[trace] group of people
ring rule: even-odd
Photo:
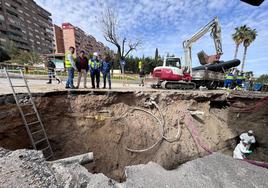
[[[246,76],[245,73],[242,72],[237,70],[235,67],[233,70],[232,68],[229,72],[225,74],[224,87],[224,88],[229,89],[233,89],[237,90],[246,89],[245,87],[245,83],[248,82],[248,85],[252,85],[252,76],[250,75]]]
[[[240,142],[239,143],[235,148],[234,152],[233,153],[233,158],[244,160],[242,159],[246,159],[247,155],[251,154],[252,152],[252,144],[255,144],[256,141],[252,130],[247,131],[249,132],[243,133],[241,134],[239,138],[240,138]]]
[[[112,58],[108,55],[104,55],[103,57],[96,52],[94,52],[92,58],[87,58],[85,51],[81,50],[76,58],[74,55],[75,51],[75,47],[70,47],[68,51],[65,54],[65,66],[68,76],[65,88],[68,89],[79,89],[80,85],[82,77],[83,77],[83,82],[84,88],[87,88],[87,78],[88,72],[90,72],[92,89],[100,87],[100,77],[102,73],[103,79],[103,88],[106,88],[108,80],[108,88],[111,89],[111,76],[110,71],[112,67]],[[55,78],[60,84],[61,82],[60,78],[56,76],[55,71],[56,65],[49,59],[47,64],[49,80],[48,84],[52,84],[52,78]],[[138,64],[139,74],[139,86],[143,87],[144,85],[145,74],[143,62],[142,64],[141,60]],[[78,74],[77,82],[77,86],[74,86],[74,76],[76,70]],[[123,63],[120,62],[120,66],[123,74],[124,74],[124,68],[125,62]]]
[[[109,89],[111,89],[111,81],[110,72],[112,65],[111,61],[111,57],[107,54],[102,60],[102,57],[96,52],[93,53],[93,57],[89,59],[87,58],[85,53],[83,50],[79,52],[79,56],[75,59],[74,55],[75,51],[75,47],[70,47],[68,52],[66,52],[65,57],[65,66],[67,70],[68,74],[68,78],[66,84],[66,89],[78,89],[80,86],[80,82],[83,75],[84,83],[84,88],[87,88],[87,74],[89,70],[90,72],[91,80],[92,84],[92,88],[99,88],[100,86],[100,75],[102,72],[103,76],[103,88],[106,88],[106,82],[108,78]],[[77,71],[78,73],[78,80],[76,88],[73,81],[74,77],[74,72]]]

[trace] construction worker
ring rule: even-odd
[[[234,79],[234,74],[231,72],[229,72],[225,77],[224,83],[224,87],[227,88],[231,89],[233,85]]]
[[[52,78],[55,78],[58,82],[58,84],[62,82],[61,81],[60,78],[56,76],[55,71],[55,67],[56,69],[55,63],[50,59],[48,59],[47,64],[48,72],[49,82],[48,80],[47,84],[52,84]]]
[[[244,73],[241,72],[237,75],[236,80],[236,84],[238,88],[241,88],[243,83],[245,80]]]
[[[92,88],[95,88],[95,77],[96,79],[96,84],[97,88],[99,88],[100,78],[101,63],[99,59],[98,54],[99,53],[95,52],[93,53],[93,57],[90,61],[89,59],[90,72],[91,76]]]
[[[254,131],[250,130],[246,133],[242,133],[240,136],[241,141],[245,141],[243,142],[247,143],[247,149],[249,149],[252,143],[253,145],[256,141],[255,138],[253,134],[253,132]]]
[[[145,72],[142,66],[141,69],[139,71],[139,79],[140,83],[139,81],[139,86],[142,86],[143,88],[144,84]]]
[[[66,87],[64,88],[69,89],[69,88],[71,89],[75,89],[74,84],[73,86],[74,71],[78,69],[77,68],[75,64],[75,58],[74,56],[75,48],[71,46],[70,48],[69,46],[69,52],[68,50],[65,54],[65,66],[67,70],[68,74],[68,79],[66,83]]]
[[[241,159],[242,160],[246,158],[246,154],[251,154],[252,152],[252,151],[247,149],[247,145],[249,145],[244,141],[240,141],[240,142],[236,147],[233,153],[233,158],[237,159]]]
[[[109,55],[106,55],[103,62],[102,61],[102,66],[103,82],[103,89],[107,88],[106,87],[106,78],[108,79],[109,89],[111,89],[111,80],[110,71],[112,67],[111,59]]]

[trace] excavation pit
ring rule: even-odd
[[[236,139],[239,134],[250,129],[254,130],[259,147],[251,157],[255,160],[268,161],[267,145],[268,141],[266,134],[268,130],[267,124],[268,110],[267,105],[255,111],[247,112],[234,112],[234,107],[241,109],[257,104],[261,97],[252,99],[227,96],[225,92],[183,92],[179,91],[173,92],[160,92],[156,91],[138,92],[75,91],[71,92],[64,91],[60,92],[37,93],[33,96],[47,133],[50,142],[55,155],[54,159],[59,159],[89,152],[94,152],[94,162],[84,166],[92,173],[103,173],[107,176],[118,181],[125,181],[124,170],[125,166],[147,163],[151,161],[158,163],[166,169],[173,169],[185,162],[209,154],[195,143],[185,118],[181,116],[181,112],[201,112],[193,116],[193,124],[203,144],[214,151],[221,151],[229,155],[236,144]],[[32,148],[27,133],[12,95],[1,95],[0,100],[0,145],[7,149]],[[161,127],[159,127],[159,121],[162,113],[165,121],[163,134],[167,137],[176,139],[171,142],[161,138]],[[157,142],[156,146],[145,152],[132,152],[128,149],[142,150],[151,146]],[[155,101],[160,110],[155,107],[147,104],[149,99]],[[27,98],[20,94],[21,101],[27,104]],[[148,113],[141,111],[145,110],[155,115],[155,117]],[[138,108],[142,110],[135,110],[131,108]]]

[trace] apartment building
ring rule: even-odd
[[[98,52],[101,54],[105,52],[105,51],[110,49],[107,47],[102,43],[97,41],[93,36],[86,34],[83,30],[78,27],[76,27],[69,23],[63,23],[62,26],[63,38],[65,51],[68,50],[69,47],[72,46],[76,48],[76,52],[77,54],[80,50],[84,50],[87,54],[90,54],[94,52]],[[57,40],[57,36],[55,36],[56,39],[54,40]]]
[[[51,15],[50,13],[38,5],[32,0],[0,0],[0,44],[4,49],[6,45],[11,43],[21,50],[37,52],[37,53],[48,54],[53,52],[54,47],[53,36],[54,36]]]
[[[65,52],[64,43],[63,33],[62,28],[54,24],[53,26],[54,36],[54,43],[55,51],[54,51],[56,54],[63,53]]]

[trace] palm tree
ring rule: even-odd
[[[247,51],[247,49],[254,40],[256,39],[257,33],[256,29],[252,29],[248,28],[249,30],[245,32],[245,38],[243,42],[244,48],[244,50],[243,59],[241,67],[241,72],[243,72],[244,68],[245,62]]]
[[[236,46],[234,57],[234,59],[237,59],[238,50],[240,45],[244,40],[245,39],[245,35],[247,31],[249,28],[245,25],[238,27],[235,28],[235,32],[236,33],[232,34],[233,41],[234,39]]]

